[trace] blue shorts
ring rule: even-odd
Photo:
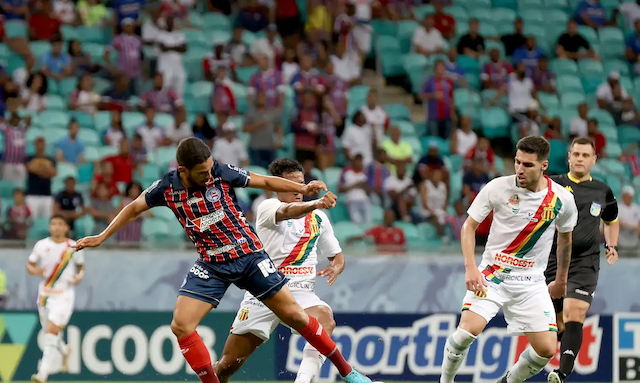
[[[200,300],[211,304],[216,308],[229,286],[233,283],[239,288],[249,292],[258,299],[262,301],[274,295],[287,283],[286,277],[277,269],[267,254],[263,250],[245,256],[220,263],[209,263],[198,260],[192,267],[183,282],[178,294]]]

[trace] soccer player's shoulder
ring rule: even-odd
[[[259,204],[257,208],[257,215],[259,216],[266,213],[267,212],[273,210],[277,210],[280,206],[285,204],[276,198],[269,198],[259,203]]]
[[[557,194],[561,201],[566,202],[575,200],[573,193],[569,190],[568,190],[566,186],[560,183],[553,181],[552,186],[552,191]]]
[[[611,192],[609,185],[599,180],[593,179],[591,183],[591,185],[594,189],[607,192]]]
[[[488,189],[496,191],[501,190],[506,190],[506,189],[516,185],[516,175],[509,175],[497,177],[489,181],[485,186],[485,188],[490,188]]]
[[[329,218],[325,211],[317,209],[313,211],[319,218],[322,222],[325,222],[330,223],[329,220]]]

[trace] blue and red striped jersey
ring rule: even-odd
[[[223,262],[262,250],[263,247],[256,233],[246,220],[237,200],[234,190],[235,187],[246,187],[250,182],[250,172],[232,165],[222,164],[215,161],[212,171],[212,178],[206,186],[186,188],[182,183],[178,171],[172,171],[168,173],[161,179],[153,183],[146,191],[145,200],[149,207],[165,206],[171,209],[196,247],[202,261],[216,263]]]

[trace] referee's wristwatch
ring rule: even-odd
[[[612,248],[616,250],[617,253],[618,251],[618,247],[617,245],[613,246],[609,245],[610,244],[605,244],[605,249],[608,250],[610,249],[608,248]]]

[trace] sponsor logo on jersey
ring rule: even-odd
[[[614,345],[613,343],[614,357],[613,363],[614,371],[613,382],[636,382],[640,381],[640,313],[623,313],[614,315]]]
[[[221,199],[222,193],[219,188],[213,187],[206,190],[205,196],[207,200],[213,203],[217,202]]]
[[[529,268],[535,265],[535,261],[529,261],[514,257],[500,253],[495,254],[495,261],[503,263],[512,266],[525,268]]]
[[[191,228],[197,227],[201,231],[206,231],[212,225],[222,220],[225,215],[223,210],[216,210],[214,212],[199,218],[194,219],[192,220],[188,219],[186,227]]]
[[[596,202],[592,202],[591,206],[590,207],[590,214],[593,216],[598,217],[600,214],[602,205]]]
[[[279,268],[279,271],[288,276],[305,275],[315,275],[315,267],[311,266],[285,266]]]
[[[237,241],[237,242],[220,247],[215,249],[209,250],[207,250],[207,254],[210,255],[215,255],[228,252],[229,251],[239,246],[247,241],[246,238],[242,238]]]
[[[193,196],[195,197],[189,198],[186,202],[186,204],[189,205],[196,204],[204,200],[203,199],[203,198]]]
[[[519,198],[518,194],[514,194],[509,198],[508,203],[510,205],[513,214],[518,214],[520,206],[519,203]]]

